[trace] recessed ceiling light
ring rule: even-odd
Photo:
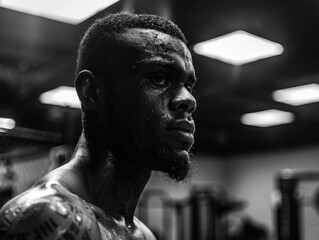
[[[293,122],[294,118],[294,116],[292,113],[274,109],[270,109],[270,110],[261,111],[257,112],[244,114],[241,118],[241,122],[246,125],[256,126],[261,127],[269,127],[271,126],[285,124]]]
[[[15,128],[16,123],[15,122],[13,119],[7,118],[0,118],[0,131],[3,132],[7,132],[5,131],[10,130],[14,128]]]
[[[193,48],[196,53],[202,55],[228,63],[237,66],[258,60],[282,54],[284,49],[283,46],[277,43],[273,42],[243,31],[236,31],[231,33],[209,40],[195,44]]]
[[[64,107],[81,108],[81,104],[76,92],[75,88],[71,87],[63,86],[57,88],[41,94],[39,98],[40,102],[46,104],[62,106]]]
[[[66,0],[56,0],[52,1],[46,0],[1,0],[0,6],[6,8],[13,10],[18,11],[51,19],[55,20],[69,23],[73,24],[77,24],[83,21],[92,16],[96,13],[119,1],[120,0]]]
[[[317,102],[319,102],[319,85],[315,83],[311,83],[313,84],[310,84],[299,86],[283,89],[274,91],[272,95],[273,99],[276,101],[285,103],[291,105],[296,106]]]

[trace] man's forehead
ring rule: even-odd
[[[121,40],[125,42],[125,45],[127,45],[138,51],[146,52],[150,52],[159,51],[162,53],[169,52],[174,51],[172,52],[177,52],[187,58],[191,58],[190,53],[188,49],[184,43],[179,39],[166,33],[162,32],[152,29],[134,28],[131,28],[122,33],[121,34]]]

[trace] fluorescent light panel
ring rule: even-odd
[[[262,127],[267,127],[284,124],[290,123],[294,121],[294,116],[292,113],[278,110],[274,109],[270,109],[270,110],[261,111],[257,112],[244,114],[241,118],[241,122],[246,125]]]
[[[44,103],[45,104],[56,105],[65,107],[80,108],[81,108],[81,104],[76,92],[75,88],[71,87],[63,86],[57,88],[41,94],[39,98],[40,102]]]
[[[7,132],[5,131],[10,130],[14,128],[15,128],[16,123],[15,122],[13,119],[7,118],[0,118],[0,132]]]
[[[270,57],[282,54],[284,50],[283,46],[277,43],[262,38],[246,32],[239,30],[216,38],[199,43],[195,44],[193,50],[198,54],[202,55],[228,63],[237,66],[251,62]]]
[[[296,106],[313,103],[315,102],[319,102],[319,85],[315,83],[311,83],[313,84],[310,84],[299,86],[283,89],[274,91],[272,95],[272,96],[275,101],[285,103],[291,105]]]
[[[30,14],[39,16],[55,20],[69,23],[73,24],[77,24],[83,21],[92,16],[96,13],[119,1],[120,0],[53,0],[1,0],[0,5],[2,7],[17,11],[24,12]]]

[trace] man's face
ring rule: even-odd
[[[128,43],[127,51],[117,54],[118,61],[114,78],[110,87],[106,87],[106,103],[103,120],[110,123],[109,133],[112,150],[114,155],[134,167],[161,171],[166,173],[175,180],[182,180],[188,175],[191,164],[189,152],[194,142],[195,125],[191,115],[196,107],[196,102],[192,94],[196,79],[190,53],[185,44],[176,38],[164,33],[155,30],[134,28],[121,34],[122,41]]]

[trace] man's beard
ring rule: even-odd
[[[178,151],[174,149],[168,144],[162,141],[154,134],[150,134],[151,131],[145,126],[139,126],[135,120],[134,124],[130,123],[129,127],[125,127],[124,124],[120,124],[121,127],[115,126],[112,132],[113,146],[111,150],[114,156],[118,156],[134,168],[146,169],[163,172],[170,179],[180,182],[190,178],[192,166],[191,155],[188,151]]]
[[[180,182],[188,180],[191,176],[193,163],[191,159],[192,154],[188,151],[178,151],[174,149],[168,144],[160,140],[156,133],[152,130],[159,128],[165,129],[165,126],[169,123],[169,119],[162,118],[160,123],[158,121],[156,117],[149,115],[146,117],[141,114],[136,113],[135,116],[139,116],[137,119],[133,118],[129,121],[124,119],[123,122],[112,119],[112,128],[110,129],[111,143],[114,156],[118,155],[130,165],[133,167],[138,167],[142,169],[146,169],[163,172],[169,179]],[[162,127],[157,126],[159,123]]]
[[[131,164],[137,167],[144,169],[148,169],[162,172],[170,179],[178,182],[187,180],[191,177],[192,169],[191,153],[187,151],[179,151],[175,150],[169,145],[163,142],[158,139],[154,140],[156,136],[148,137],[140,131],[144,130],[137,131],[138,127],[135,130],[130,136],[125,133],[119,135],[125,134],[126,141],[123,141],[123,138],[118,138],[117,146],[114,150],[121,155],[121,158],[126,160],[128,164]],[[129,144],[123,145],[123,142],[129,142]],[[131,139],[128,141],[126,140]]]
[[[191,159],[192,154],[189,152],[177,152],[169,146],[163,143],[159,143],[161,146],[158,151],[153,158],[154,158],[155,161],[161,161],[163,165],[163,169],[161,171],[170,179],[178,182],[183,181],[187,181],[191,176],[193,163]]]

